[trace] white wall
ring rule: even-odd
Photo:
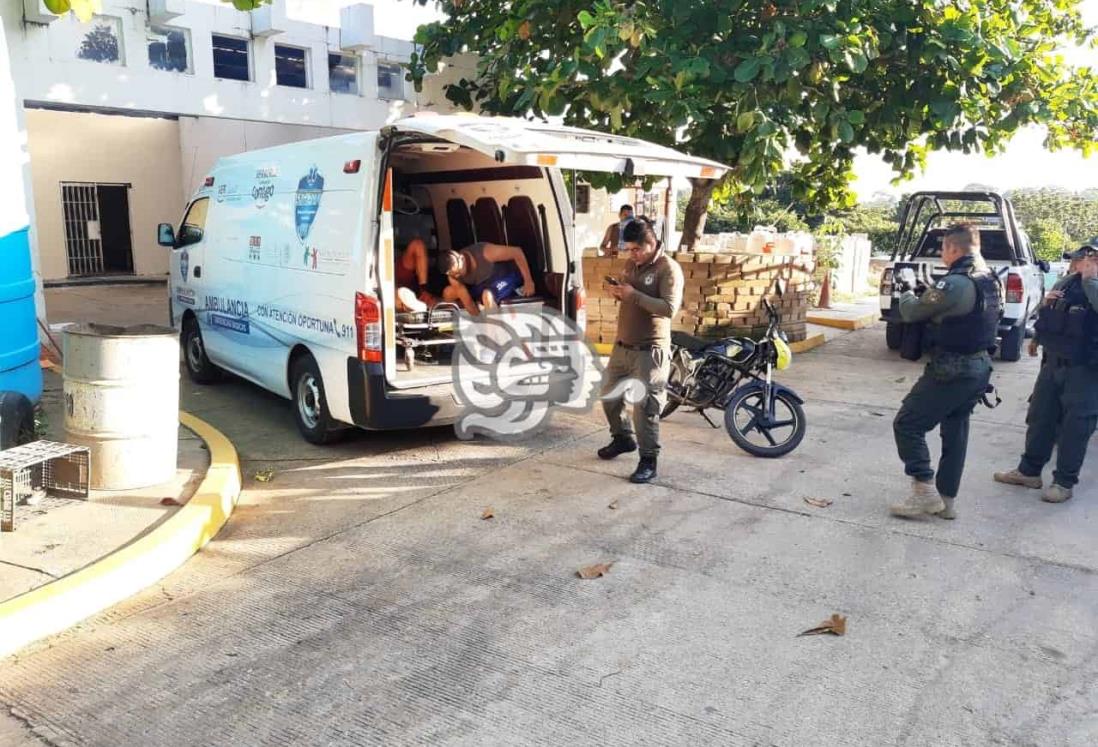
[[[177,222],[181,216],[182,200],[179,152],[179,128],[176,120],[37,110],[29,109],[26,113],[30,157],[33,164],[33,187],[41,276],[46,280],[64,279],[69,273],[61,199],[61,182],[126,183],[133,185],[128,194],[135,275],[151,277],[167,275],[169,253],[155,242],[158,222]]]
[[[70,13],[46,25],[20,24],[11,43],[13,69],[25,100],[57,104],[190,115],[235,118],[354,129],[373,129],[414,110],[412,101],[384,101],[377,98],[376,66],[379,59],[406,60],[413,47],[408,43],[376,36],[371,49],[360,52],[359,95],[329,92],[327,60],[328,51],[340,52],[340,29],[290,20],[283,35],[251,39],[252,82],[214,79],[211,32],[246,38],[251,37],[251,17],[223,3],[186,2],[186,13],[167,24],[189,30],[192,73],[168,72],[149,67],[146,34],[148,19],[145,0],[104,0],[102,16],[121,19],[122,64],[105,64],[76,58],[81,39],[93,25],[82,24]],[[281,87],[275,84],[274,48],[277,43],[309,49],[310,89]],[[23,17],[21,0],[0,0],[0,10],[6,19]]]
[[[218,158],[243,152],[294,142],[347,133],[351,130],[237,120],[229,120],[204,117],[181,117],[179,121],[179,141],[181,156],[182,193],[184,200],[188,199],[202,183]]]

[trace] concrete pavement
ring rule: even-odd
[[[551,431],[518,445],[457,441],[449,430],[401,434],[361,434],[333,449],[312,448],[295,434],[288,404],[241,382],[184,391],[185,407],[227,433],[241,451],[247,488],[229,525],[207,549],[155,589],[6,663],[0,671],[0,700],[21,717],[6,733],[88,745],[329,744],[1093,744],[1098,737],[1098,636],[1093,458],[1074,500],[1060,507],[1040,503],[1035,492],[995,485],[988,473],[1016,461],[1034,361],[995,365],[1004,406],[977,412],[957,521],[900,521],[887,516],[884,505],[905,486],[891,442],[891,417],[920,368],[887,353],[880,327],[839,336],[818,351],[799,357],[783,379],[808,399],[809,431],[802,448],[783,460],[753,460],[690,412],[668,420],[659,485],[638,487],[623,481],[633,461],[599,462],[592,453],[606,439],[600,416],[558,417]],[[850,617],[846,637],[795,637],[835,611]],[[614,562],[607,577],[582,582],[575,569],[595,562]],[[805,497],[831,498],[829,509],[811,507]],[[269,484],[251,477],[273,469]]]

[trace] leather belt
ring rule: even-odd
[[[660,344],[628,344],[619,340],[615,344],[627,350],[640,351],[644,351],[662,347]]]

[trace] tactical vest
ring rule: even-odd
[[[1040,343],[1048,353],[1067,359],[1074,365],[1092,365],[1098,363],[1098,315],[1088,301],[1081,278],[1076,274],[1061,289],[1065,295],[1061,300],[1042,306],[1035,326]]]
[[[962,261],[950,269],[948,275],[964,275],[976,286],[976,302],[972,310],[965,315],[948,317],[929,326],[933,350],[968,355],[995,350],[1001,305],[1000,298],[1000,286],[997,276],[992,272],[975,273],[971,262]]]

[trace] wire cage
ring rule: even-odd
[[[39,491],[58,497],[87,499],[89,495],[90,461],[90,451],[88,447],[45,441],[37,441],[0,452],[0,531],[9,532],[14,531],[15,515],[15,504]]]

